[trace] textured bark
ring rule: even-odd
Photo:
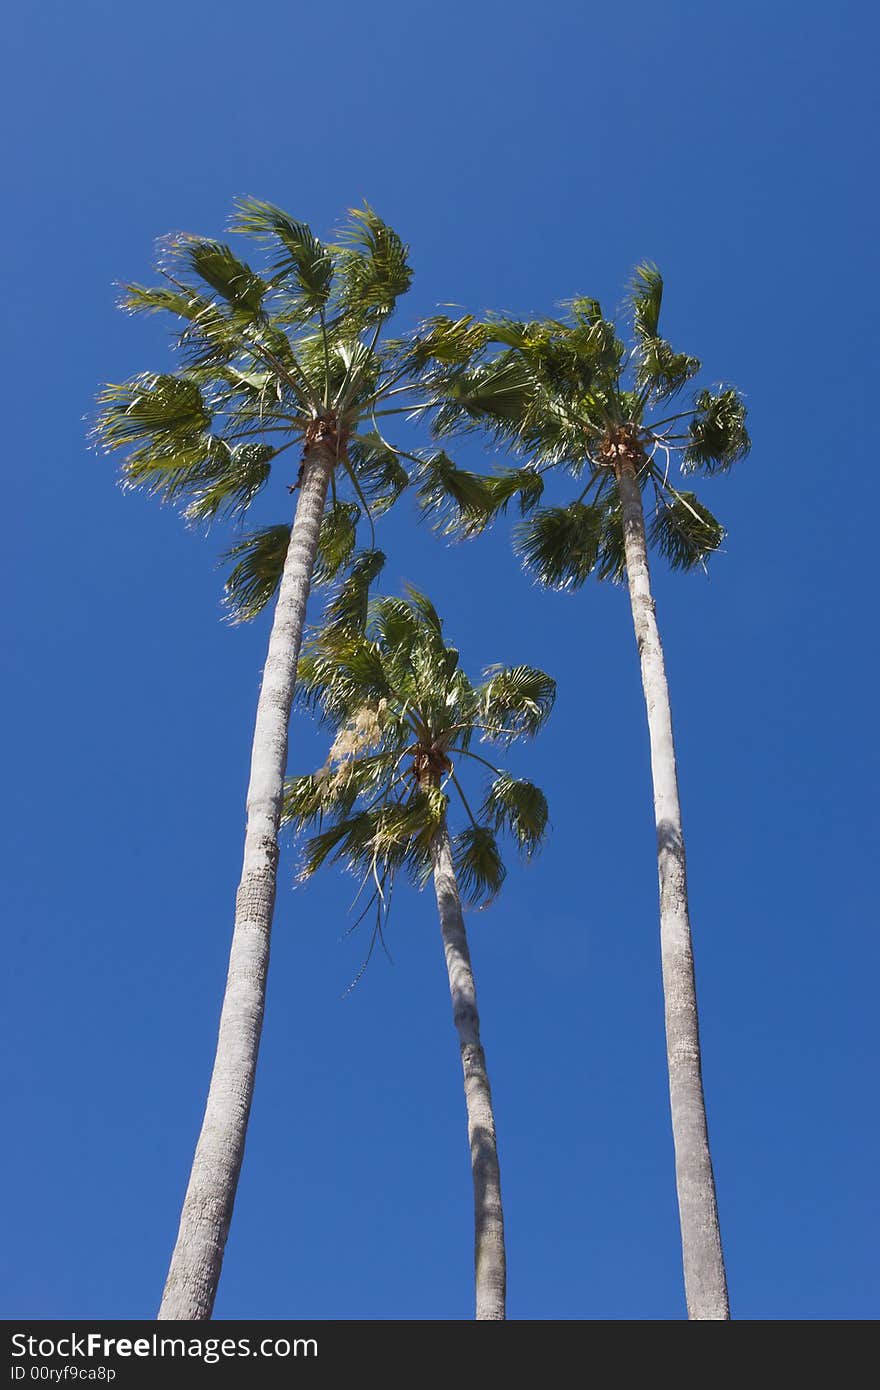
[[[662,648],[651,591],[642,501],[632,456],[618,460],[616,469],[623,521],[627,577],[649,726],[659,870],[661,945],[669,1081],[686,1298],[689,1319],[722,1321],[730,1316],[703,1092],[698,1016],[689,915],[684,841],[678,790],[670,701]]]
[[[205,1113],[181,1215],[179,1230],[158,1317],[170,1320],[209,1320],[217,1290],[243,1155],[263,1019],[278,858],[278,837],[287,754],[290,710],[322,515],[335,455],[328,445],[314,445],[307,451],[291,538],[278,595],[257,707],[248,792],[243,870],[236,898],[235,922],[217,1046]]]
[[[448,832],[445,823],[435,838],[433,849],[434,882],[453,1007],[453,1017],[460,1043],[464,1080],[474,1195],[476,1320],[505,1320],[506,1264],[499,1162],[490,1087],[480,1035],[476,991]]]

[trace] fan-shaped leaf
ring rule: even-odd
[[[601,508],[576,502],[564,507],[539,509],[529,520],[516,525],[514,536],[514,548],[526,567],[544,586],[559,589],[576,589],[584,583],[596,565],[602,540],[603,516]]]
[[[492,497],[485,477],[457,467],[445,452],[441,451],[425,460],[419,472],[417,497],[424,512],[433,518],[434,526],[444,534],[462,533],[473,534],[482,529],[492,517]]]
[[[485,905],[500,892],[506,873],[494,834],[488,826],[470,826],[452,839],[453,864],[462,899],[474,905],[479,904]]]
[[[357,524],[361,514],[360,509],[356,504],[336,501],[331,503],[325,510],[320,527],[314,575],[314,583],[325,583],[334,578],[349,561],[355,547]]]
[[[408,248],[394,231],[366,204],[363,208],[350,210],[348,223],[343,230],[343,242],[348,249],[342,254],[343,278],[340,300],[343,311],[367,319],[390,314],[398,297],[407,291],[412,281],[412,272],[408,263]]]
[[[747,414],[745,402],[732,387],[715,394],[707,390],[700,393],[695,402],[696,415],[689,425],[690,442],[684,453],[683,468],[687,471],[699,471],[708,474],[726,470],[748,454],[751,444],[745,423]]]
[[[155,449],[174,448],[183,443],[190,444],[210,427],[212,416],[196,383],[182,376],[144,373],[125,383],[105,385],[97,397],[100,409],[95,434],[107,450],[128,447],[142,440],[148,440]]]
[[[519,735],[534,736],[551,713],[556,693],[556,682],[544,672],[526,665],[513,667],[492,666],[484,673],[488,678],[478,690],[478,720],[487,737],[507,743]]]
[[[408,347],[407,358],[417,370],[432,362],[450,365],[465,365],[486,345],[488,335],[486,327],[469,315],[454,320],[447,316],[438,315],[427,320],[420,327]]]
[[[649,530],[649,538],[674,569],[690,570],[721,546],[724,536],[724,529],[692,492],[672,492],[672,501],[660,500]]]
[[[486,794],[481,811],[481,818],[489,821],[496,831],[508,830],[514,838],[520,851],[528,857],[539,847],[545,833],[548,817],[547,799],[539,788],[530,782],[514,778],[506,773],[501,773],[491,784]]]
[[[363,632],[366,626],[369,602],[369,589],[380,573],[385,563],[385,555],[379,550],[368,550],[357,555],[351,563],[347,574],[325,609],[324,622],[328,627],[352,628]]]
[[[669,343],[660,338],[648,339],[640,345],[636,378],[640,388],[649,387],[653,399],[659,401],[671,398],[700,371],[701,364],[698,358],[674,352]]]
[[[641,338],[657,338],[659,334],[659,320],[663,291],[663,279],[657,267],[653,263],[645,262],[635,268],[630,288],[630,300],[633,310],[635,332]]]
[[[277,282],[282,282],[286,290],[293,293],[306,313],[316,313],[327,304],[332,284],[334,266],[331,252],[316,239],[308,225],[294,220],[288,214],[271,204],[251,197],[238,200],[232,224],[232,230],[249,234],[269,243],[274,249],[273,273]]]
[[[238,623],[251,620],[259,614],[274,595],[280,582],[290,541],[291,528],[287,526],[274,526],[250,533],[224,555],[223,559],[236,561],[225,583],[225,600],[229,609],[231,621]]]
[[[369,501],[374,514],[381,514],[393,504],[409,484],[409,476],[394,449],[387,445],[378,433],[351,435],[346,446],[348,458],[359,484]]]

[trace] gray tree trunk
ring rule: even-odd
[[[500,1174],[492,1100],[484,1052],[481,1045],[475,985],[448,832],[444,823],[434,840],[432,851],[435,890],[453,1007],[453,1019],[459,1037],[464,1079],[474,1196],[476,1320],[505,1320],[506,1266]]]
[[[197,1144],[176,1241],[158,1317],[167,1320],[207,1320],[212,1314],[242,1161],[263,1020],[278,858],[278,831],[287,758],[289,716],[320,527],[335,453],[328,445],[314,445],[307,449],[291,538],[277,600],[257,707],[248,792],[243,870],[236,898],[235,922],[215,1060],[201,1132]]]
[[[697,1320],[725,1320],[730,1315],[703,1091],[699,1030],[689,914],[684,841],[678,789],[670,703],[664,659],[651,590],[642,499],[632,458],[619,460],[616,469],[622,512],[628,587],[639,654],[649,730],[658,854],[662,966],[671,1111],[688,1317]]]

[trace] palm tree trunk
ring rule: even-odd
[[[448,832],[444,821],[434,840],[432,851],[435,890],[453,1007],[453,1017],[461,1048],[474,1195],[476,1320],[505,1320],[506,1265],[499,1164],[493,1108],[484,1052],[481,1045],[475,985]]]
[[[336,451],[324,443],[307,449],[295,517],[275,610],[257,708],[248,793],[243,869],[236,899],[235,922],[215,1059],[203,1123],[196,1150],[158,1318],[170,1320],[207,1320],[212,1314],[243,1156],[263,1019],[278,858],[278,833],[287,756],[289,717],[320,526]]]
[[[651,590],[642,499],[632,456],[619,458],[616,468],[623,523],[627,577],[648,719],[657,835],[660,900],[661,948],[670,1096],[687,1307],[690,1320],[725,1320],[730,1315],[703,1092],[698,1016],[688,904],[685,852],[678,788],[669,694],[662,648]]]

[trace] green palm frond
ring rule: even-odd
[[[721,545],[725,534],[724,529],[709,511],[700,503],[692,492],[679,492],[668,488],[672,501],[661,497],[649,529],[649,538],[673,569],[689,570],[700,564]]]
[[[104,449],[111,450],[127,447],[147,440],[154,449],[173,448],[183,443],[189,444],[210,428],[212,415],[197,384],[183,376],[143,373],[126,383],[106,385],[98,395],[99,414],[95,432]]]
[[[540,845],[545,834],[548,820],[548,808],[546,798],[541,790],[531,782],[514,778],[506,773],[501,773],[491,784],[485,796],[479,817],[490,823],[496,831],[506,829],[511,833],[520,851],[527,857],[531,856]]]
[[[314,574],[314,582],[320,584],[333,580],[348,563],[355,549],[357,525],[361,515],[360,509],[355,503],[337,501],[328,504],[323,515],[320,528]]]
[[[485,347],[488,340],[488,330],[471,315],[465,315],[456,320],[444,315],[437,315],[423,322],[407,346],[406,353],[408,359],[416,369],[422,369],[430,363],[438,363],[446,365],[466,365]]]
[[[344,860],[348,868],[359,875],[388,868],[395,869],[414,859],[417,873],[422,866],[427,848],[442,818],[446,800],[442,794],[430,796],[416,793],[407,800],[381,804],[341,820],[310,838],[306,844],[302,874],[309,878],[323,863]]]
[[[249,621],[258,615],[274,595],[280,583],[289,546],[291,526],[273,526],[250,533],[228,551],[222,559],[236,561],[225,583],[225,602],[228,608],[230,620],[234,623]]]
[[[637,344],[637,364],[636,379],[639,390],[648,390],[653,398],[658,401],[671,398],[700,371],[701,363],[697,358],[681,353],[676,353],[659,332],[659,318],[663,292],[663,279],[656,265],[646,262],[636,267],[630,289],[630,301],[633,311],[633,323]]]
[[[342,278],[340,302],[344,312],[369,319],[390,315],[398,298],[410,288],[412,272],[408,262],[408,248],[397,234],[367,204],[363,208],[349,210],[349,219],[342,232],[343,250],[341,254]]]
[[[463,899],[472,905],[486,905],[500,892],[506,873],[495,835],[489,826],[471,825],[452,839],[453,864],[457,880]]]
[[[659,338],[647,339],[639,348],[636,379],[640,389],[648,389],[653,400],[660,401],[671,399],[701,370],[701,362],[695,357],[674,351],[668,342]]]
[[[383,662],[391,685],[402,702],[425,703],[425,695],[430,696],[432,673],[425,669],[424,655],[422,659],[422,677],[427,683],[427,688],[419,688],[414,654],[419,647],[426,648],[429,654],[433,653],[435,661],[443,651],[442,637],[433,625],[427,626],[415,604],[407,599],[384,595],[377,598],[370,604],[368,620],[369,632],[383,652]]]
[[[322,629],[306,648],[299,661],[297,695],[298,701],[318,710],[322,718],[338,727],[354,717],[365,706],[374,706],[393,693],[384,664],[381,648],[353,624],[332,623]]]
[[[269,478],[275,449],[264,443],[230,444],[208,430],[213,418],[198,385],[185,377],[145,375],[123,384],[106,386],[100,396],[96,436],[107,450],[129,448],[121,472],[124,487],[144,490],[182,508],[185,518],[193,522],[209,521],[219,515],[231,517],[245,511]]]
[[[747,412],[744,400],[732,387],[716,393],[705,390],[698,395],[695,402],[696,415],[689,425],[690,442],[684,452],[682,468],[686,471],[698,471],[708,474],[725,471],[748,454],[751,443],[745,423]]]
[[[346,447],[348,458],[359,484],[368,500],[374,515],[382,514],[396,501],[409,484],[409,475],[395,450],[375,431],[351,436]]]
[[[518,736],[534,736],[548,719],[554,703],[556,694],[556,682],[542,670],[525,665],[512,667],[492,666],[483,673],[487,678],[477,692],[479,713],[478,721],[488,738],[508,743]]]
[[[535,383],[527,365],[514,354],[502,354],[496,361],[434,374],[429,383],[437,407],[433,425],[434,433],[439,437],[483,426],[499,439],[515,437],[528,417],[535,393]]]
[[[521,468],[506,469],[485,477],[484,486],[492,516],[505,512],[510,502],[515,498],[518,502],[520,515],[525,516],[537,506],[543,496],[544,488],[544,480],[536,468],[528,465]]]
[[[213,306],[210,300],[185,286],[174,288],[166,286],[145,286],[135,283],[125,283],[120,286],[122,293],[119,300],[119,307],[129,314],[144,313],[169,312],[190,322],[210,313]]]
[[[252,197],[246,197],[236,201],[236,210],[231,224],[232,230],[250,235],[270,246],[273,254],[272,271],[275,281],[282,283],[306,314],[320,312],[327,304],[331,290],[334,268],[332,252],[316,238],[307,224],[295,221],[285,212],[271,204]]]
[[[634,327],[638,338],[654,339],[659,337],[659,320],[663,291],[663,279],[656,265],[650,262],[643,262],[635,268],[630,286],[630,303],[633,310]]]
[[[256,318],[261,312],[263,298],[268,288],[265,281],[234,254],[230,247],[220,242],[183,235],[175,239],[173,245],[192,272],[225,300],[232,310],[248,318]]]
[[[413,585],[407,583],[405,587],[409,603],[418,615],[422,625],[436,640],[442,639],[442,622],[436,609],[430,599]]]
[[[358,554],[350,563],[346,576],[325,608],[324,623],[328,628],[352,628],[362,632],[366,627],[369,605],[369,590],[383,569],[386,557],[382,551],[368,550]]]
[[[492,341],[499,342],[512,351],[497,358],[499,364],[507,360],[516,362],[528,375],[531,385],[533,412],[536,401],[540,410],[541,395],[578,400],[596,391],[607,377],[619,370],[624,348],[616,336],[613,324],[601,319],[593,322],[578,320],[572,325],[553,320],[524,324],[506,320],[492,320]]]
[[[271,446],[260,443],[238,445],[231,447],[223,440],[218,439],[207,460],[205,469],[198,478],[191,473],[186,482],[186,492],[190,499],[184,509],[184,517],[193,522],[209,521],[218,516],[228,519],[244,512],[269,479],[275,450]]]
[[[604,507],[603,514],[602,531],[595,572],[599,581],[622,582],[626,574],[626,561],[622,514],[619,502]]]
[[[443,534],[476,534],[491,520],[493,506],[492,494],[484,476],[457,467],[443,450],[424,460],[419,470],[416,495],[423,510],[433,521],[435,528]]]
[[[518,524],[514,533],[514,548],[528,570],[546,587],[562,590],[579,588],[591,574],[598,560],[603,537],[603,510],[599,507],[576,502],[566,507],[542,508],[527,520]]]
[[[282,823],[304,829],[322,822],[325,817],[336,815],[346,819],[356,803],[359,788],[355,779],[337,775],[329,768],[325,768],[317,773],[285,779],[282,809]]]

